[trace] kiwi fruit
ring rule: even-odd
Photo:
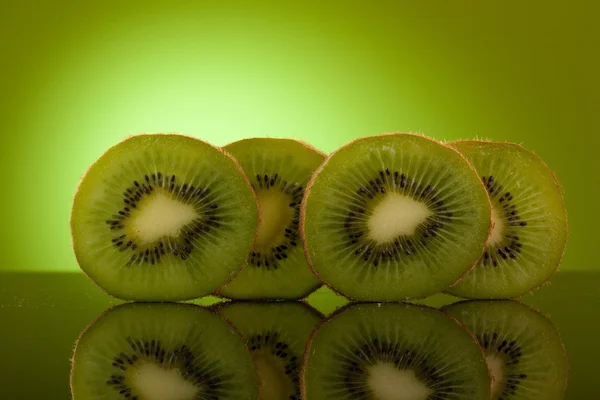
[[[81,269],[106,292],[121,299],[143,301],[168,301],[192,299],[211,293],[223,285],[237,273],[251,248],[258,224],[258,205],[248,180],[235,160],[221,150],[197,139],[179,135],[157,134],[133,136],[111,148],[91,166],[81,181],[74,199],[71,218],[71,227],[74,251]]]
[[[261,217],[255,242],[243,269],[234,279],[219,291],[219,295],[234,299],[296,299],[304,297],[321,285],[318,278],[311,272],[302,249],[302,243],[299,232],[299,213],[305,187],[314,171],[324,161],[325,155],[301,142],[290,139],[264,138],[255,138],[238,141],[225,146],[224,150],[232,154],[238,161],[249,178],[258,199]]]
[[[259,399],[264,400],[300,400],[299,374],[304,352],[305,346],[313,329],[321,322],[323,316],[311,307],[301,302],[230,302],[218,307],[218,312],[238,329],[244,338],[252,354],[259,378]]]
[[[554,174],[538,156],[517,144],[480,141],[460,141],[451,144],[471,162],[485,186],[491,200],[493,228],[485,246],[483,255],[476,267],[463,279],[447,291],[455,296],[480,299],[515,298],[533,290],[549,280],[558,268],[565,248],[567,237],[567,219],[562,191]]]
[[[472,300],[456,303],[445,307],[441,310],[457,319],[476,336],[483,349],[492,374],[492,400],[498,400],[558,400],[564,398],[567,376],[567,359],[562,342],[556,329],[547,318],[527,306],[512,300]]]
[[[72,362],[71,385],[73,400],[101,399],[110,400],[256,400],[258,396],[258,379],[250,354],[240,336],[233,327],[221,319],[216,313],[191,304],[167,304],[130,303],[118,306],[101,315],[80,337],[76,345]]]
[[[307,256],[321,279],[336,291],[352,299],[363,301],[395,301],[411,298],[425,297],[448,288],[470,270],[480,257],[490,229],[491,219],[490,203],[483,185],[475,171],[459,152],[450,147],[420,135],[396,133],[358,139],[332,153],[315,173],[306,190],[301,216],[301,226]]]
[[[423,306],[393,303],[381,304],[359,303],[348,306],[337,312],[313,333],[306,350],[303,377],[303,399],[310,400],[468,400],[490,400],[490,377],[482,351],[472,336],[456,322],[437,310]]]

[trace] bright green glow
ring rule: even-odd
[[[597,260],[586,254],[595,247],[597,220],[589,215],[599,195],[598,185],[589,186],[586,171],[597,170],[595,151],[599,144],[597,132],[597,94],[600,89],[598,54],[592,50],[600,31],[592,10],[517,2],[514,6],[492,2],[478,4],[411,2],[385,2],[362,5],[358,2],[253,2],[202,2],[106,1],[100,7],[91,2],[63,5],[56,1],[31,7],[17,2],[0,13],[0,48],[4,62],[0,63],[0,164],[6,193],[1,199],[0,269],[17,270],[77,271],[71,247],[68,224],[72,195],[87,167],[110,146],[131,134],[162,131],[180,132],[222,145],[249,136],[299,137],[328,153],[353,138],[389,131],[421,131],[443,140],[477,136],[521,142],[541,155],[557,173],[566,190],[571,227],[570,241],[563,268],[597,268]],[[569,142],[557,142],[565,134]]]

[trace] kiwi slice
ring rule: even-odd
[[[224,149],[236,158],[248,176],[256,193],[258,199],[261,216],[256,239],[245,266],[239,274],[218,293],[223,296],[234,299],[298,299],[306,296],[320,285],[318,278],[311,272],[303,252],[299,231],[299,212],[305,186],[316,168],[321,164],[325,157],[322,153],[303,143],[292,139],[255,138],[238,141],[227,145]]]
[[[311,307],[301,302],[253,303],[242,302],[234,302],[218,307],[219,312],[240,331],[253,355],[254,362],[258,372],[260,384],[258,397],[262,400],[300,400],[300,393],[299,372],[303,357],[305,346],[313,329],[321,322],[323,316]]]
[[[72,364],[71,387],[74,400],[100,399],[111,400],[241,400],[256,400],[258,395],[258,379],[251,357],[239,334],[215,313],[194,305],[186,304],[154,304],[134,303],[118,306],[110,310],[83,332],[76,345]]]
[[[467,298],[513,298],[524,294],[548,281],[557,269],[563,254],[567,237],[567,221],[562,191],[554,175],[539,157],[517,144],[479,141],[461,141],[451,144],[470,161],[477,171],[491,198],[493,228],[485,246],[485,251],[477,266],[462,280],[447,292],[454,295]]]
[[[455,149],[425,137],[417,135],[400,133],[363,138],[352,142],[330,155],[316,172],[308,186],[303,205],[301,220],[307,255],[320,278],[337,291],[349,298],[366,301],[394,301],[410,298],[424,297],[447,288],[472,268],[481,255],[490,227],[490,205],[483,185],[472,167]]]
[[[422,306],[389,303],[385,304],[359,304],[351,305],[337,312],[314,333],[307,347],[303,377],[304,385],[304,398],[311,400],[431,400],[451,399],[458,400],[490,400],[490,377],[481,349],[472,336],[453,320],[437,310]]]
[[[567,367],[566,355],[559,335],[552,323],[539,313],[520,303],[508,300],[473,301],[460,302],[445,307],[441,310],[456,318],[476,336],[483,349],[492,374],[492,399],[497,400],[531,400],[535,399],[554,400],[563,399],[566,387]]]
[[[109,294],[126,300],[157,301],[187,300],[209,294],[227,282],[239,269],[251,248],[258,223],[258,204],[247,179],[234,159],[219,149],[199,140],[179,135],[136,135],[109,149],[90,168],[81,182],[74,199],[71,220],[73,246],[77,260],[82,270]]]

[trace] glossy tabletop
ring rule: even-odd
[[[105,294],[82,274],[37,274],[5,273],[0,276],[0,338],[4,344],[2,370],[0,377],[0,399],[70,399],[69,375],[75,342],[83,330],[106,310],[123,302]],[[533,306],[549,318],[559,331],[565,346],[569,365],[566,399],[590,399],[595,397],[596,360],[600,352],[600,324],[596,321],[600,304],[600,275],[588,273],[558,273],[550,284],[533,293],[522,298],[522,302]],[[323,288],[308,297],[307,302],[326,316],[347,303],[347,300]],[[453,297],[441,294],[419,302],[435,307],[439,307],[458,301]],[[192,303],[210,305],[221,300],[208,296]]]

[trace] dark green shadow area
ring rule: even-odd
[[[0,399],[70,399],[69,380],[70,360],[75,342],[80,333],[105,310],[122,302],[107,295],[81,273],[61,274],[5,273],[0,275],[0,340],[4,343],[3,358],[11,362],[3,364],[0,376]],[[595,317],[600,309],[600,274],[581,272],[559,273],[550,284],[532,294],[525,296],[522,301],[533,306],[549,317],[561,333],[568,355],[570,370],[566,399],[583,399],[595,392],[595,358],[600,352],[600,324]],[[308,297],[308,303],[326,314],[347,303],[345,299],[332,293],[329,289],[323,288]],[[446,295],[438,295],[418,302],[438,307],[454,302],[456,298]],[[220,300],[213,297],[207,297],[193,302],[207,306]]]

